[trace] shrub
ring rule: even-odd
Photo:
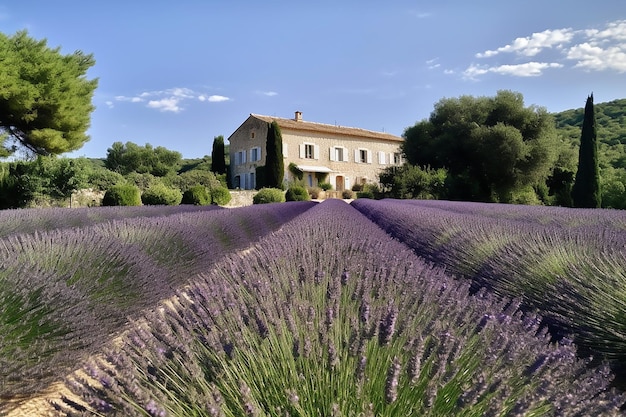
[[[321,191],[322,193],[322,189],[318,187],[308,187],[308,192],[313,199],[318,199],[320,196]]]
[[[141,194],[139,189],[137,186],[129,184],[119,184],[111,187],[106,191],[102,201],[102,206],[137,206],[141,205]]]
[[[305,187],[294,185],[289,188],[286,192],[285,197],[286,201],[309,201],[310,197],[308,192]]]
[[[143,192],[141,196],[141,200],[144,205],[180,205],[182,198],[182,193],[177,188],[170,188],[162,184],[157,184],[150,187]]]
[[[218,205],[223,206],[229,203],[231,199],[231,195],[228,189],[222,186],[218,186],[211,189],[211,199],[212,203]]]
[[[283,191],[277,188],[263,188],[257,193],[253,196],[253,204],[260,204],[280,202],[285,202],[285,195]]]
[[[193,186],[188,189],[183,193],[182,198],[181,204],[204,205],[209,205],[211,202],[211,197],[208,192],[206,187],[202,185]]]
[[[344,190],[342,193],[342,198],[345,199],[353,199],[354,197],[354,192],[350,190]]]
[[[367,198],[372,199],[374,198],[374,194],[370,191],[360,191],[356,193],[357,200],[359,198]]]
[[[356,192],[361,191],[362,191],[363,187],[363,184],[357,183],[356,183],[352,185],[351,190]]]
[[[320,182],[318,185],[321,189],[325,191],[332,190],[332,188],[333,188],[331,184],[327,182]]]

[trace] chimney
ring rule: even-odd
[[[302,112],[300,111],[295,111],[295,115],[294,120],[298,122],[298,121],[302,121]]]

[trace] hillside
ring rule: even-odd
[[[621,99],[608,102],[595,104],[595,108],[598,136],[599,142],[609,145],[626,144],[626,99]],[[556,122],[557,128],[562,135],[569,138],[577,144],[580,139],[580,128],[582,124],[584,109],[582,108],[568,110],[553,114]]]

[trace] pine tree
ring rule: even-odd
[[[574,207],[585,208],[597,208],[601,207],[601,198],[599,172],[598,158],[597,153],[597,140],[596,121],[593,102],[593,93],[587,99],[584,114],[580,143],[578,168],[572,190],[572,198]]]
[[[215,137],[214,138],[211,157],[211,171],[218,175],[226,173],[225,150],[224,139],[222,135]]]
[[[268,129],[266,143],[266,157],[264,181],[266,187],[279,188],[283,188],[284,166],[282,146],[282,135],[279,127],[275,120],[270,124],[268,124]]]

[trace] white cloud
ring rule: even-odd
[[[477,53],[476,58],[488,58],[503,53],[515,53],[524,56],[534,56],[538,54],[546,48],[560,47],[570,42],[576,33],[570,28],[564,28],[566,29],[546,30],[542,32],[534,33],[530,36],[517,38],[510,44],[506,45],[495,50],[488,50],[482,53]]]
[[[188,88],[182,87],[168,89],[142,92],[134,96],[115,96],[115,101],[129,102],[134,103],[140,103],[147,102],[146,107],[165,112],[171,112],[178,113],[184,110],[182,102],[189,100],[198,100],[202,102],[221,102],[231,100],[228,97],[219,95],[208,95],[200,93]]]
[[[410,10],[409,13],[414,16],[415,16],[420,19],[422,19],[427,18],[432,16],[432,13],[428,12],[423,12],[412,10]]]
[[[218,95],[212,95],[208,97],[208,101],[211,102],[221,102],[228,101],[231,99],[229,98],[224,96]]]
[[[179,106],[180,98],[172,97],[168,98],[164,98],[159,100],[151,100],[147,103],[147,107],[157,109],[163,112],[170,112],[179,113],[183,108]]]
[[[105,104],[106,104],[108,108],[114,108],[114,102],[109,100],[110,101],[106,101]]]
[[[543,71],[546,69],[563,67],[563,65],[558,63],[530,62],[520,64],[493,66],[494,67],[484,66],[472,65],[466,69],[463,73],[464,78],[469,79],[474,79],[479,76],[491,73],[521,77],[529,77],[542,75]]]
[[[615,71],[621,73],[626,72],[626,20],[617,20],[606,24],[603,28],[580,30],[565,28],[534,33],[527,37],[516,38],[509,44],[493,50],[488,50],[474,55],[478,58],[485,60],[501,54],[511,54],[517,57],[533,57],[549,49],[558,50],[559,54],[553,54],[546,60],[551,63],[541,62],[500,62],[496,65],[470,65],[463,73],[464,78],[471,79],[490,73],[523,77],[540,76],[549,68],[564,68],[567,62],[573,62],[573,66],[567,65],[571,68],[576,68],[588,71]]]
[[[588,43],[583,43],[570,48],[567,54],[567,58],[576,61],[575,67],[582,68],[591,71],[614,70],[621,73],[626,72],[626,45],[613,46],[605,48]]]

